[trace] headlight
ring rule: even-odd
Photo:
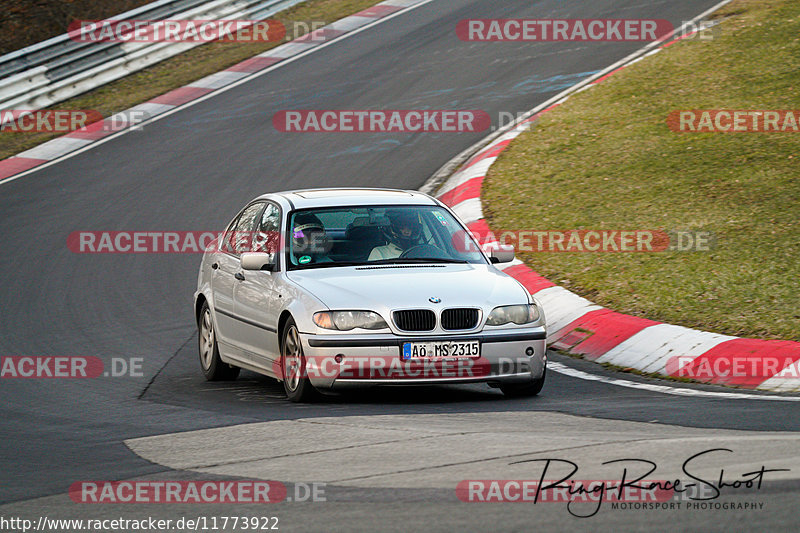
[[[348,331],[357,328],[372,330],[387,329],[388,325],[380,315],[371,311],[326,311],[313,314],[313,320],[316,325],[322,328],[335,330]]]
[[[520,325],[534,322],[539,319],[540,315],[538,308],[535,304],[526,304],[522,305],[516,305],[496,307],[490,314],[487,320],[486,324],[490,326],[498,326],[510,323],[514,323]]]

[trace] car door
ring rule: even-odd
[[[277,330],[279,305],[277,301],[276,281],[279,252],[281,220],[281,209],[269,201],[254,232],[251,251],[273,253],[275,258],[275,271],[244,271],[244,279],[234,286],[234,309],[236,314],[243,319],[243,332],[242,337],[243,347],[253,354],[255,364],[271,370],[273,361],[277,361],[278,343]]]
[[[252,231],[265,206],[265,202],[261,201],[248,205],[229,226],[222,238],[222,243],[212,266],[212,288],[214,296],[215,316],[217,323],[218,340],[234,349],[233,357],[251,359],[241,352],[244,348],[243,336],[246,332],[242,319],[236,312],[234,300],[234,296],[237,285],[245,278],[240,263],[241,252],[250,250],[252,238]]]

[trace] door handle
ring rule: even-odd
[[[238,280],[243,281],[245,280],[245,276],[240,272],[238,272],[233,276]]]
[[[218,263],[213,263],[211,266],[211,267],[213,270],[217,270],[219,267]]]

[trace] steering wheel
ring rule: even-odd
[[[404,251],[399,257],[400,259],[411,258],[438,258],[442,259],[446,258],[445,253],[437,247],[429,244],[420,244],[411,247]]]

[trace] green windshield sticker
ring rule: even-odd
[[[443,215],[438,211],[434,211],[433,213],[434,215],[440,222],[443,226],[447,226],[447,221]]]
[[[298,259],[299,263],[304,264],[308,263],[311,261],[311,257],[309,256],[303,256]]]

